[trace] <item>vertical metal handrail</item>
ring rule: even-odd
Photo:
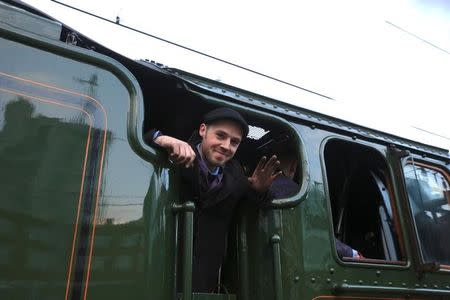
[[[281,275],[282,277],[281,262],[281,258],[280,243],[281,239],[279,235],[275,234],[271,237],[271,241],[273,249],[273,255],[274,277],[275,295],[275,299],[278,300],[282,300],[282,280]]]
[[[174,264],[174,280],[172,296],[172,300],[176,300],[178,299],[177,295],[178,291],[178,277],[179,261],[178,257],[179,241],[179,235],[178,231],[179,227],[179,214],[175,212],[174,211],[175,217],[174,215],[175,220],[174,229],[174,249],[175,249],[173,254]]]
[[[240,284],[239,283],[240,299],[245,300],[250,300],[249,293],[249,272],[248,268],[249,264],[248,253],[247,226],[246,219],[240,215],[239,221],[238,232],[239,254],[238,260],[239,262],[239,278]]]
[[[195,209],[195,204],[189,201],[182,204],[173,204],[172,208],[175,214],[182,212],[184,213],[184,224],[183,228],[184,238],[183,244],[182,255],[183,272],[182,277],[183,288],[182,289],[182,300],[192,300],[192,273],[193,251],[193,230],[194,220],[193,216]],[[175,278],[176,283],[177,278]]]

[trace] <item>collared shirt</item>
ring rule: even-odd
[[[201,151],[201,143],[199,143],[196,147],[200,156],[198,162],[199,160],[199,165],[200,171],[207,184],[208,188],[208,190],[210,190],[216,187],[221,184],[223,177],[223,167],[221,166],[216,166],[213,170],[209,169]]]

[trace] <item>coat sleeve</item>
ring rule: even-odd
[[[335,239],[336,245],[336,249],[339,257],[341,258],[346,257],[353,257],[353,249],[349,246],[345,244],[336,238]]]
[[[151,146],[157,148],[161,149],[162,147],[155,143],[154,140],[154,139],[158,132],[161,132],[157,129],[152,129],[143,135],[143,139],[146,144]]]
[[[243,168],[237,160],[233,160],[228,163],[231,165],[233,175],[236,179],[238,183],[238,186],[236,186],[236,189],[243,192],[241,195],[243,201],[257,208],[261,208],[268,207],[274,197],[272,193],[268,190],[261,193],[256,191],[252,189],[247,177],[244,173]]]

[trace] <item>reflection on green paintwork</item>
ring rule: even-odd
[[[163,199],[160,205],[149,204],[168,188],[168,177],[152,176],[154,168],[137,156],[128,144],[126,122],[130,95],[121,82],[110,72],[85,63],[1,38],[2,51],[9,59],[1,62],[0,89],[0,159],[1,163],[0,242],[0,281],[4,283],[0,288],[0,299],[64,299],[67,291],[68,298],[84,297],[88,266],[90,273],[87,295],[88,299],[104,299],[145,298],[149,288],[158,287],[163,295],[170,294],[170,268],[173,253],[148,252],[148,245],[161,250],[161,244],[173,244],[173,230],[165,224],[172,225],[171,215],[163,216],[169,201]],[[99,191],[95,233],[93,238],[94,213],[96,200]],[[89,97],[100,97],[96,101],[103,104],[105,112]],[[83,191],[80,197],[85,157],[86,161]],[[75,229],[76,233],[72,263],[70,262]],[[100,170],[103,161],[101,186],[98,190]],[[151,180],[156,180],[157,189],[150,189]],[[113,119],[106,128],[106,117]],[[144,216],[144,200],[148,203]],[[168,287],[161,290],[161,281]],[[102,144],[106,133],[106,145]],[[164,222],[157,220],[162,217]]]
[[[0,93],[0,101],[6,104],[1,116],[3,124],[0,134],[0,222],[2,226],[0,249],[2,259],[0,267],[0,279],[10,283],[0,290],[1,299],[30,299],[34,297],[41,299],[61,299],[65,295],[67,275],[71,252],[83,171],[83,163],[89,127],[82,123],[71,123],[66,119],[56,117],[59,111],[64,111],[63,115],[67,113],[67,108],[35,102],[19,97],[12,97],[8,94]],[[54,114],[50,116],[35,114],[37,106],[52,106]]]

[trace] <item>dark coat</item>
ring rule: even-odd
[[[210,292],[216,288],[219,269],[225,255],[225,251],[227,235],[234,212],[239,202],[243,200],[253,201],[256,206],[265,201],[265,195],[259,195],[251,189],[248,181],[239,162],[232,159],[223,166],[223,175],[221,185],[212,191],[202,192],[200,171],[198,161],[199,156],[196,146],[202,140],[195,132],[189,140],[189,143],[197,155],[192,168],[180,168],[182,189],[181,195],[181,201],[194,201],[196,208],[194,214],[194,234],[193,257],[193,292]],[[152,130],[143,138],[148,144],[158,147],[151,139],[156,130]]]
[[[353,256],[353,249],[349,246],[345,244],[339,240],[335,238],[336,245],[336,249],[339,257],[341,258],[346,257],[352,258]]]
[[[288,177],[282,174],[276,178],[275,179],[272,184],[269,190],[272,195],[273,199],[285,198],[290,197],[296,194],[299,190],[299,185],[294,181]]]
[[[250,188],[247,177],[244,174],[241,166],[238,161],[232,159],[223,166],[223,176],[221,185],[216,190],[201,193],[200,184],[200,172],[197,158],[193,168],[186,169],[182,169],[181,174],[184,190],[183,195],[189,195],[196,205],[196,209],[194,213],[193,278],[193,291],[198,292],[211,292],[216,287],[219,269],[224,257],[227,235],[232,217],[239,202],[243,200],[248,200],[254,202],[256,206],[265,199],[262,196],[258,195]],[[196,153],[198,158],[199,156],[195,145],[198,141],[194,140],[191,145]]]

